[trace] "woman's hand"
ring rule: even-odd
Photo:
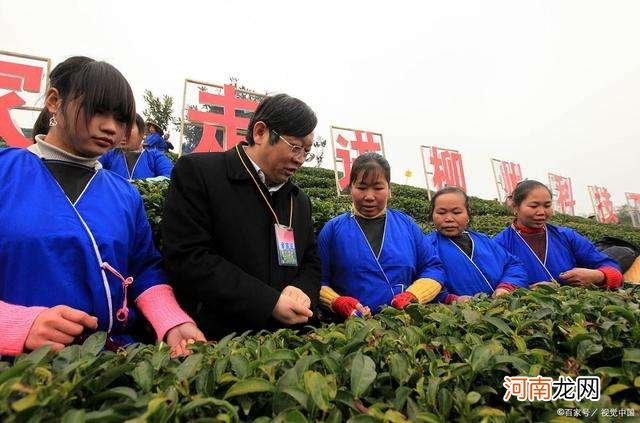
[[[28,333],[25,343],[25,348],[29,350],[34,350],[44,345],[51,345],[52,351],[58,351],[73,342],[75,337],[83,333],[86,328],[93,330],[97,329],[98,325],[97,318],[86,313],[86,312],[63,305],[59,305],[47,309],[41,312],[34,321]]]
[[[355,317],[360,317],[369,316],[371,313],[369,307],[364,306],[355,298],[347,296],[340,296],[334,300],[331,307],[334,312],[344,318]]]
[[[471,300],[474,297],[467,295],[460,295],[462,296],[458,296],[455,300],[455,302],[464,303],[465,303]]]
[[[511,292],[506,289],[502,288],[499,288],[495,290],[492,295],[492,298],[497,298],[501,297],[510,293]]]
[[[592,284],[595,285],[599,285],[606,280],[604,273],[598,270],[595,270],[583,268],[574,268],[565,272],[564,272],[559,275],[562,280],[566,282],[566,283],[575,287],[586,287]]]
[[[176,326],[169,330],[166,335],[166,341],[171,349],[171,357],[184,356],[190,355],[191,351],[187,349],[187,345],[195,343],[197,341],[206,342],[206,339],[203,334],[194,323],[187,322]]]

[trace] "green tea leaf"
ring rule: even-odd
[[[37,393],[32,393],[16,401],[11,404],[12,409],[17,412],[21,412],[27,409],[35,406],[38,404],[37,399]]]
[[[407,359],[404,354],[396,353],[391,355],[390,362],[390,374],[398,383],[402,385],[407,381],[410,376],[409,363]]]
[[[248,376],[249,370],[249,363],[247,359],[243,356],[239,354],[235,354],[230,357],[231,366],[234,371],[239,378],[242,379]]]
[[[481,398],[481,397],[480,393],[473,391],[469,392],[468,391],[466,398],[468,403],[472,405],[478,402]]]
[[[351,391],[356,398],[360,397],[375,379],[377,374],[375,368],[375,363],[371,358],[365,355],[360,351],[358,351],[353,359],[351,367]]]
[[[175,373],[178,381],[182,381],[190,378],[194,376],[197,370],[200,368],[203,357],[202,353],[197,353],[189,356],[176,368]]]
[[[319,409],[326,412],[328,410],[330,401],[329,394],[330,389],[328,384],[323,375],[314,371],[307,371],[304,375],[303,379],[306,392],[308,393],[313,401]]]
[[[493,325],[500,330],[500,331],[509,336],[512,336],[514,333],[513,329],[511,329],[505,321],[498,317],[494,316],[483,316],[483,320]]]
[[[141,361],[132,372],[132,376],[137,385],[144,391],[148,393],[151,389],[153,384],[153,369],[151,365],[148,361]]]
[[[237,382],[229,388],[224,397],[225,399],[241,395],[244,395],[252,393],[268,392],[272,392],[276,389],[271,383],[264,379],[258,378],[248,378]]]
[[[622,361],[625,362],[625,361],[630,362],[640,363],[640,349],[625,349],[624,348]]]
[[[82,345],[81,349],[81,353],[84,354],[94,356],[103,350],[106,341],[107,335],[105,332],[96,332],[87,338]]]
[[[614,384],[609,386],[604,390],[604,394],[607,395],[614,395],[630,388],[628,385],[622,384]]]
[[[71,409],[66,411],[61,420],[64,423],[84,423],[86,418],[86,414],[85,410]]]
[[[288,387],[281,389],[281,393],[282,392],[289,395],[295,399],[301,406],[307,409],[309,402],[309,396],[304,392],[300,389],[293,387]]]
[[[289,411],[284,411],[274,418],[273,423],[307,423],[308,421],[306,417],[298,410],[291,410]]]

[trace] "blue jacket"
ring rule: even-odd
[[[99,329],[116,335],[126,333],[135,321],[134,301],[143,292],[155,285],[167,283],[167,279],[160,266],[161,257],[153,245],[151,231],[139,192],[128,181],[111,172],[100,169],[96,172],[79,198],[73,205],[41,159],[26,149],[9,148],[0,150],[0,199],[0,300],[17,305],[50,307],[63,304],[81,310],[97,317]],[[118,322],[115,316],[124,299],[121,280],[100,268],[101,262],[107,262],[126,277],[132,276],[134,281],[128,290],[129,319],[127,325]]]
[[[173,166],[172,162],[163,152],[153,149],[143,149],[135,164],[133,170],[130,175],[126,161],[125,152],[121,149],[113,149],[102,156],[99,160],[104,168],[113,172],[129,180],[144,179],[160,176],[170,177]]]
[[[404,291],[418,278],[431,278],[443,284],[445,280],[445,272],[434,248],[427,240],[425,235],[412,218],[399,211],[388,209],[386,215],[385,227],[381,249],[378,257],[375,256],[364,233],[351,212],[345,213],[327,222],[319,234],[318,251],[322,265],[322,284],[330,287],[341,295],[357,298],[362,304],[369,307],[373,313],[378,312],[381,306],[389,304],[395,295]]]
[[[505,282],[521,287],[528,287],[528,279],[526,271],[522,263],[517,258],[510,254],[500,245],[484,234],[469,230],[468,233],[472,242],[471,258],[467,256],[462,249],[447,237],[435,231],[430,233],[427,237],[442,261],[446,274],[446,285],[439,295],[438,300],[443,302],[448,294],[465,295],[473,295],[484,292],[491,295],[500,283]]]
[[[601,252],[586,238],[570,228],[546,224],[547,247],[545,260],[540,260],[512,225],[506,228],[493,238],[512,254],[519,258],[524,265],[527,272],[530,284],[545,281],[555,280],[559,283],[564,283],[559,274],[577,267],[596,269],[603,267],[611,267],[620,270],[618,263]]]
[[[161,134],[155,132],[153,133],[149,133],[145,139],[144,143],[147,149],[155,149],[163,152],[167,150],[167,145],[164,139]]]

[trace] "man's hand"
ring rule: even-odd
[[[36,318],[28,333],[25,343],[25,349],[34,350],[44,345],[51,345],[51,349],[55,351],[59,351],[67,345],[72,343],[75,337],[83,333],[85,328],[95,330],[98,326],[97,318],[77,309],[62,305],[58,305],[43,311]]]
[[[187,349],[187,345],[195,343],[197,341],[206,342],[206,339],[202,332],[198,329],[196,325],[190,322],[187,322],[176,326],[169,330],[166,335],[166,341],[171,350],[171,357],[174,358],[178,356],[187,356],[192,352]]]
[[[288,285],[290,286],[285,287],[281,293],[281,294],[290,298],[307,308],[310,308],[311,304],[311,299],[300,289],[294,286]]]
[[[284,294],[284,290],[280,296],[277,303],[272,312],[273,317],[280,322],[289,325],[299,324],[308,322],[309,318],[313,316],[313,314],[309,307],[302,304],[296,299]]]
[[[559,274],[560,278],[570,285],[577,287],[585,287],[592,284],[597,285],[601,284],[605,279],[604,273],[598,270],[595,270],[583,268],[574,268],[568,271]]]
[[[499,288],[495,290],[492,295],[492,298],[498,298],[502,296],[507,295],[511,292],[506,289],[502,288]]]

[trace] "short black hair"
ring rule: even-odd
[[[367,178],[370,172],[382,171],[382,173],[389,185],[390,183],[390,166],[388,161],[380,154],[373,152],[368,152],[361,155],[355,159],[351,167],[349,186],[352,186],[357,180],[358,176],[362,173],[361,180]]]
[[[34,124],[32,134],[32,138],[34,142],[37,135],[47,135],[50,127],[49,123],[52,115],[46,107],[40,113],[37,118]]]
[[[106,112],[113,113],[115,119],[126,124],[126,135],[128,136],[135,119],[135,100],[130,85],[121,73],[113,66],[103,61],[99,61],[83,56],[73,56],[57,65],[50,74],[50,86],[57,89],[62,100],[62,106],[61,110],[64,114],[69,103],[78,98],[80,102],[75,119],[77,123],[80,111],[84,111],[86,123],[98,112]]]
[[[255,142],[253,138],[253,129],[256,123],[260,121],[264,122],[270,131],[269,143],[273,144],[278,141],[279,137],[273,131],[280,135],[287,135],[297,137],[304,137],[312,133],[317,124],[317,119],[316,115],[310,107],[303,101],[285,94],[277,94],[277,95],[265,97],[259,104],[248,125],[246,138],[248,145],[253,145]]]
[[[435,211],[435,206],[437,198],[442,195],[447,194],[453,193],[461,195],[464,199],[464,205],[470,220],[471,216],[470,203],[469,198],[465,191],[461,188],[456,186],[448,186],[438,190],[432,198],[429,208],[429,219],[433,222],[433,215]]]
[[[547,190],[553,199],[553,195],[550,189],[544,184],[538,181],[534,180],[525,180],[518,183],[514,189],[512,193],[512,198],[513,204],[518,208],[522,203],[533,190],[537,188],[543,188]]]

